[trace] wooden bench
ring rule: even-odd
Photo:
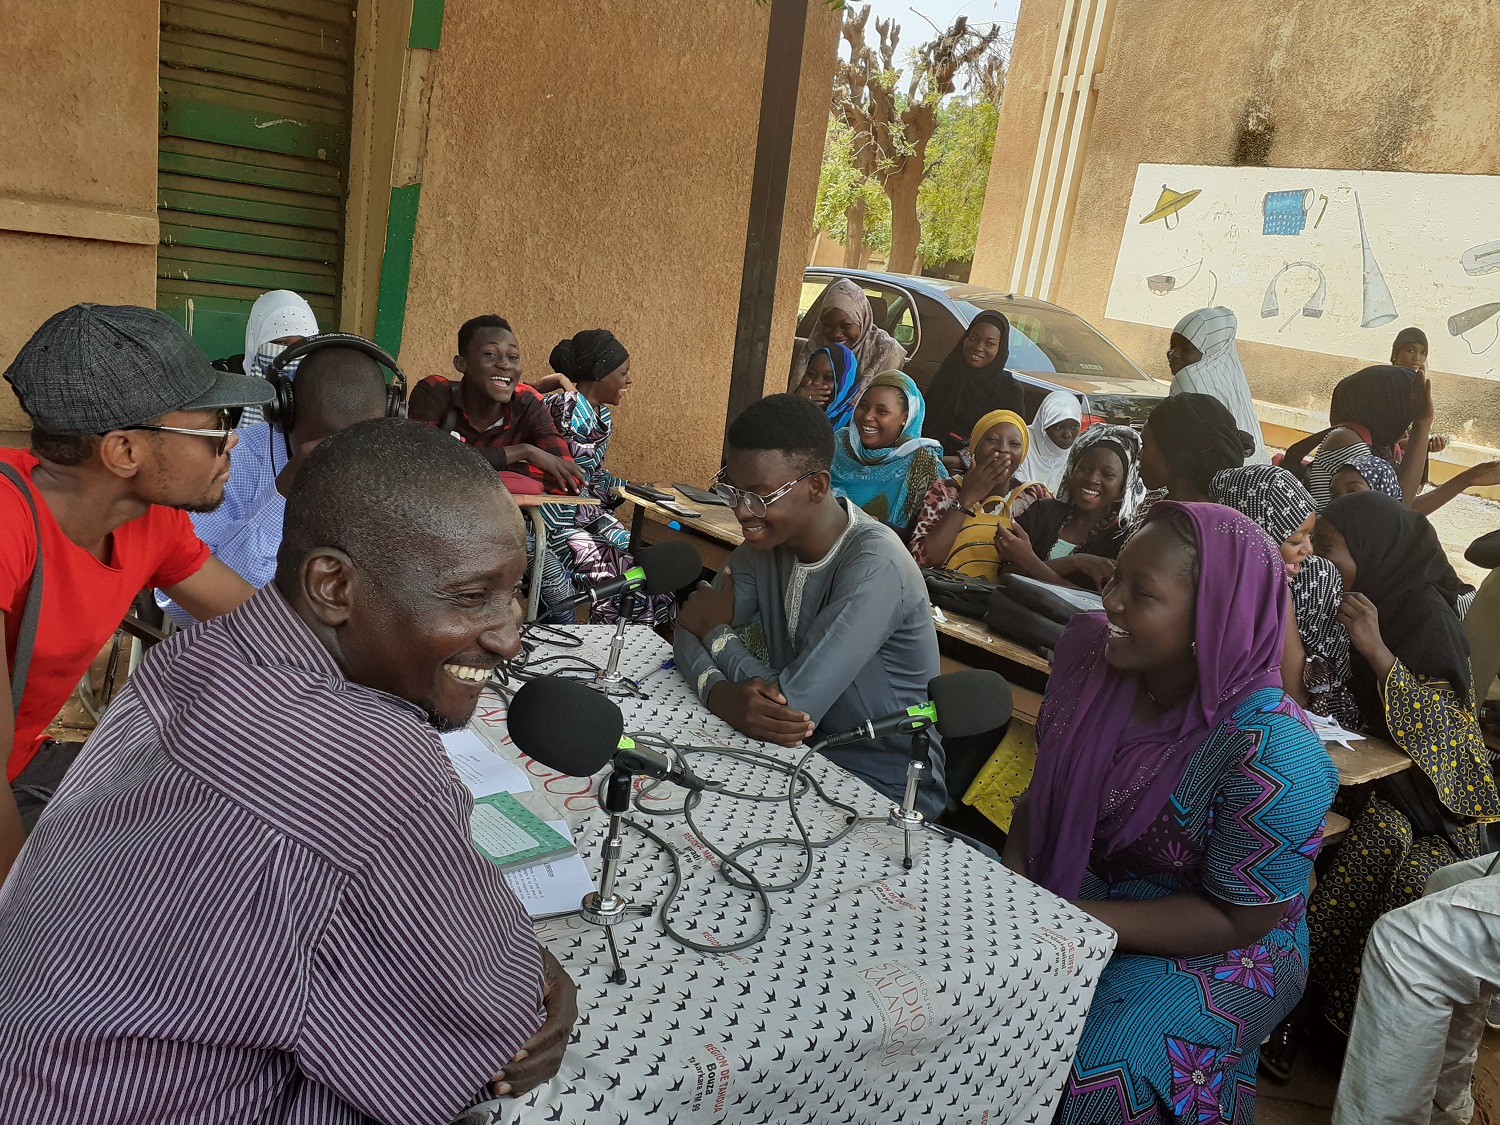
[[[1347,833],[1350,827],[1350,822],[1348,818],[1336,812],[1330,810],[1325,820],[1322,838],[1322,845],[1326,848],[1340,841]]]
[[[981,620],[934,608],[933,613],[934,625],[940,633],[999,657],[1004,660],[1050,675],[1051,662],[1038,653],[991,631]]]

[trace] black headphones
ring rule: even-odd
[[[261,408],[266,421],[289,436],[295,419],[294,381],[281,373],[287,365],[316,351],[328,348],[349,348],[363,353],[391,371],[393,378],[386,391],[385,417],[404,418],[407,412],[407,384],[404,374],[389,353],[369,340],[350,333],[330,332],[311,337],[282,351],[273,360],[265,377],[272,387],[273,398]]]

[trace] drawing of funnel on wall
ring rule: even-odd
[[[1368,239],[1357,190],[1354,194],[1363,255],[1363,298],[1361,328],[1374,328],[1387,324],[1398,317],[1398,312]]]
[[[1451,316],[1448,321],[1448,329],[1451,336],[1458,337],[1483,324],[1500,313],[1500,302],[1492,302],[1479,305]],[[1473,354],[1481,354],[1490,350],[1500,337],[1500,327],[1497,327],[1496,336],[1481,348],[1474,348],[1466,336],[1465,341]]]
[[[1154,209],[1140,219],[1141,225],[1164,219],[1164,224],[1168,229],[1172,229],[1177,225],[1173,221],[1181,210],[1194,200],[1201,193],[1201,189],[1192,189],[1186,192],[1177,192],[1163,185],[1157,204]]]

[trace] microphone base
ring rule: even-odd
[[[626,897],[616,894],[605,896],[596,891],[583,897],[580,907],[580,918],[589,924],[602,927],[613,927],[633,916],[647,917],[652,911],[652,907],[635,905]]]
[[[638,684],[617,671],[613,672],[602,670],[587,684],[595,690],[612,697],[644,697],[644,693]]]
[[[583,898],[580,908],[580,918],[587,923],[604,929],[611,962],[611,968],[607,979],[612,983],[622,985],[627,982],[627,975],[624,969],[616,940],[614,927],[633,916],[643,917],[651,914],[653,908],[631,904],[629,899],[617,894],[602,895],[598,892],[592,892]]]

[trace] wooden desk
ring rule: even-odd
[[[1412,760],[1397,747],[1379,738],[1367,737],[1354,742],[1356,749],[1352,751],[1339,744],[1325,742],[1325,747],[1336,767],[1342,787],[1364,784],[1411,768]]]
[[[670,490],[678,503],[702,514],[698,519],[683,517],[644,497],[622,488],[621,493],[633,507],[630,525],[632,552],[641,547],[675,539],[689,542],[697,548],[706,568],[715,572],[721,570],[732,550],[743,542],[743,534],[736,519],[726,506],[701,504],[687,497],[674,488]]]
[[[535,543],[530,587],[525,621],[530,622],[536,620],[540,604],[542,583],[540,559],[547,548],[547,533],[543,510],[548,506],[571,505],[599,505],[601,501],[592,497],[568,495],[536,494],[513,494],[513,498],[521,509],[528,514],[533,526]]]
[[[1050,674],[1051,668],[1050,661],[1038,653],[993,632],[980,620],[950,612],[933,609],[934,625],[939,632],[991,653],[1004,659],[1041,672]]]

